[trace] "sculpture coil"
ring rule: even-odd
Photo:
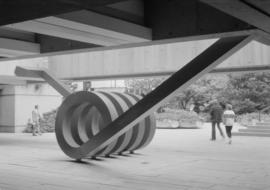
[[[138,123],[132,128],[104,148],[98,150],[91,154],[83,149],[83,145],[90,139],[97,134],[110,123],[141,99],[140,96],[130,94],[113,92],[94,92],[80,91],[67,96],[58,110],[55,124],[56,128],[56,134],[57,140],[61,148],[69,157],[78,159],[79,158],[87,158],[99,156],[105,156],[113,154],[120,154],[126,151],[134,151],[143,147],[149,144],[153,137],[155,132],[155,119],[153,114],[147,117]]]

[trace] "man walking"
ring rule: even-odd
[[[224,135],[222,129],[220,128],[220,124],[222,121],[223,110],[221,106],[216,99],[214,102],[213,100],[213,106],[212,104],[210,112],[212,127],[212,135],[210,140],[214,141],[215,139],[216,141],[216,129],[215,127],[216,125],[219,131],[221,136],[224,138]]]
[[[38,109],[38,105],[35,105],[35,107],[33,111],[32,112],[32,118],[33,126],[33,130],[32,132],[33,136],[36,136],[38,132],[39,135],[41,135],[40,125],[40,121],[41,117]]]

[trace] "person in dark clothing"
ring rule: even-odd
[[[222,121],[223,110],[220,104],[216,101],[214,101],[212,106],[211,107],[210,112],[212,127],[212,135],[210,140],[216,140],[216,130],[215,126],[217,126],[218,130],[219,130],[220,134],[223,138],[225,138],[222,130],[220,126],[220,124]]]

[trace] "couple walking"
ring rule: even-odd
[[[216,141],[216,127],[215,127],[216,125],[218,129],[220,133],[220,134],[224,139],[225,137],[222,130],[220,126],[220,123],[223,122],[225,126],[227,136],[229,139],[228,143],[231,144],[232,140],[231,139],[231,131],[234,123],[235,115],[234,111],[232,109],[232,105],[228,104],[226,105],[226,109],[224,112],[221,106],[218,102],[219,101],[214,101],[211,107],[210,113],[212,126],[212,135],[210,140],[214,141],[215,139]]]

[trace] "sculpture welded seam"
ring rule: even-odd
[[[61,105],[58,110],[55,124],[56,128],[56,136],[59,145],[65,154],[72,158],[78,159],[100,156],[106,156],[112,154],[119,154],[126,151],[133,151],[146,146],[152,139],[154,135],[156,127],[155,126],[155,119],[153,114],[147,117],[138,123],[132,128],[117,138],[104,148],[98,149],[93,153],[89,154],[83,145],[90,139],[97,134],[111,122],[139,101],[141,98],[140,96],[123,93],[109,92],[92,92],[82,91],[71,94],[66,98]]]

